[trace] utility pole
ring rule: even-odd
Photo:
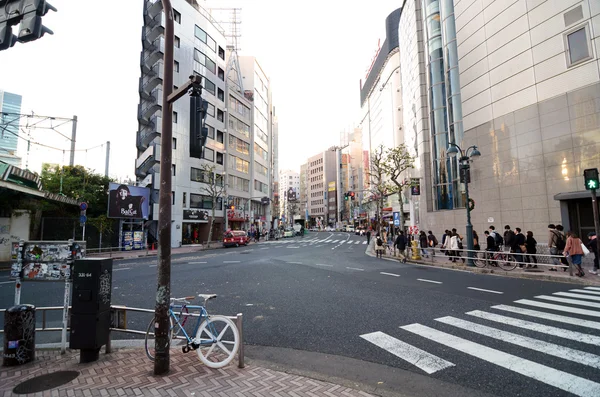
[[[107,141],[106,144],[106,151],[105,170],[105,177],[108,177],[109,173],[109,167],[110,149],[110,141]]]
[[[75,115],[74,114],[72,121],[72,132],[71,143],[70,160],[69,164],[72,168],[74,165],[75,148],[76,138],[77,120],[77,116]]]

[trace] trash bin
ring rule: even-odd
[[[35,328],[36,324],[35,317],[35,305],[23,304],[11,307],[5,311],[4,322],[4,341],[3,366],[10,366],[21,365],[35,360]]]

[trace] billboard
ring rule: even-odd
[[[123,185],[115,183],[109,183],[108,218],[115,218],[142,219],[148,219],[150,190],[149,188],[138,187],[129,185]]]
[[[328,185],[328,191],[335,191],[336,189],[336,182],[329,182]]]
[[[203,222],[205,223],[208,222],[208,218],[209,216],[208,211],[202,210],[183,210],[183,219],[186,220],[193,220]]]
[[[287,200],[288,202],[292,202],[297,200],[297,195],[295,189],[292,187],[290,187],[287,191]]]

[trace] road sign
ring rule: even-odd
[[[80,223],[85,223],[87,220],[87,216],[85,215],[81,215],[80,218]]]
[[[87,210],[88,206],[89,205],[85,202],[81,202],[79,206],[81,208],[79,209],[83,211]]]
[[[394,226],[400,226],[400,212],[393,212],[393,216]]]

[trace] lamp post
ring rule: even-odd
[[[466,231],[468,256],[467,265],[472,267],[475,266],[473,262],[473,252],[474,247],[473,240],[473,227],[471,221],[471,212],[468,186],[470,181],[470,162],[475,158],[481,156],[481,154],[477,148],[477,146],[471,146],[464,151],[457,145],[450,142],[450,146],[447,150],[447,154],[451,157],[456,157],[459,153],[460,173],[465,185],[467,220]]]

